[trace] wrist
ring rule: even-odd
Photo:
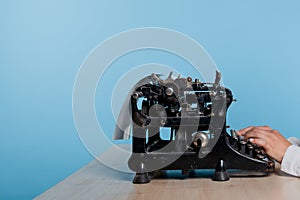
[[[291,143],[287,141],[287,142],[282,151],[280,152],[282,152],[279,160],[277,161],[280,163],[282,163],[282,161],[286,153],[288,148],[292,145]]]

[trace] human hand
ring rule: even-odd
[[[286,151],[289,146],[292,145],[288,140],[279,133],[279,131],[271,129],[269,126],[249,126],[249,127],[242,129],[237,132],[240,136],[244,136],[245,140],[249,139],[250,142],[258,145],[264,148],[267,154],[277,161],[281,163],[281,162]]]

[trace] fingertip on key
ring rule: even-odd
[[[239,136],[243,135],[241,131],[242,130],[237,130],[239,131],[236,131],[238,135],[241,135]]]

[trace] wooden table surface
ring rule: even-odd
[[[189,178],[183,179],[180,173],[172,172],[163,174],[159,177],[152,180],[147,184],[132,184],[134,173],[126,173],[114,170],[105,166],[98,161],[93,161],[34,199],[39,200],[65,200],[69,199],[76,200],[90,200],[95,199],[107,200],[111,199],[115,200],[152,199],[168,199],[172,200],[183,199],[227,200],[241,200],[245,199],[250,200],[281,200],[300,199],[300,179],[295,177],[289,176],[283,173],[278,170],[270,175],[265,177],[234,177],[225,182],[215,182],[211,180],[209,176],[212,171],[204,171]],[[110,156],[110,152],[106,152],[101,156]]]

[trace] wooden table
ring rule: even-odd
[[[300,199],[300,179],[295,177],[289,176],[283,173],[278,170],[269,176],[265,177],[247,177],[241,178],[235,177],[225,182],[215,182],[210,179],[209,175],[210,171],[204,171],[194,177],[183,179],[180,173],[170,173],[164,174],[147,184],[132,184],[134,173],[127,173],[116,171],[105,166],[95,159],[75,173],[34,199],[39,200],[65,200],[69,199],[74,200],[90,200],[94,199],[101,200],[107,200],[111,199],[116,200],[149,199],[153,200],[166,199],[174,200],[181,199],[183,200],[188,199],[222,200],[241,200],[245,199],[250,200],[281,200]],[[105,157],[110,155],[109,151],[101,155]]]

